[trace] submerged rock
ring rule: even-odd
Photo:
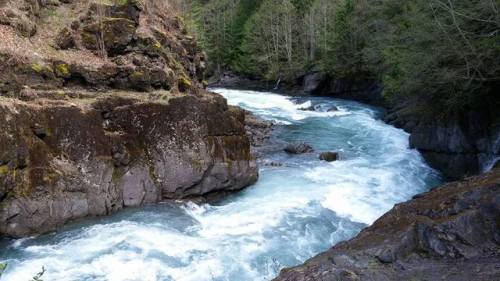
[[[329,112],[336,112],[340,110],[335,106],[332,106],[331,108],[326,111]]]
[[[500,280],[500,234],[500,170],[496,169],[487,174],[467,179],[461,182],[450,183],[434,189],[410,201],[399,204],[352,240],[340,243],[326,252],[306,261],[304,265],[284,270],[276,280],[283,281],[350,280],[413,280],[416,276],[420,280]]]
[[[307,107],[299,108],[299,110],[304,111],[315,111],[315,110],[314,106],[309,106]]]
[[[339,154],[336,152],[325,152],[320,154],[319,159],[324,161],[331,162],[335,161],[339,159]]]
[[[286,152],[290,154],[301,154],[313,152],[315,150],[310,145],[303,142],[296,142],[298,143],[293,143],[286,146],[284,150]]]

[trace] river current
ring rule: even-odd
[[[355,102],[321,97],[290,97],[270,93],[221,89],[211,89],[227,97],[229,104],[240,106],[278,124],[268,145],[263,148],[263,161],[281,163],[279,167],[261,166],[259,181],[254,185],[215,204],[199,205],[192,203],[166,203],[138,209],[127,209],[109,217],[94,219],[70,225],[56,232],[42,236],[0,242],[0,263],[7,263],[8,267],[0,281],[28,281],[44,268],[43,280],[101,280],[120,281],[131,280],[222,281],[269,280],[276,276],[281,268],[297,265],[341,241],[352,238],[363,228],[372,223],[397,203],[405,201],[439,183],[439,174],[427,166],[419,153],[409,148],[408,134],[381,121],[382,110]],[[300,155],[287,155],[282,149],[288,142],[303,141],[313,146],[316,152]],[[330,163],[318,160],[318,154],[324,151],[338,151],[341,157],[339,161]],[[312,105],[316,111],[303,111]],[[334,105],[339,111],[328,112]]]

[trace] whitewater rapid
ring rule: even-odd
[[[279,125],[264,152],[265,160],[282,163],[281,167],[261,167],[259,180],[255,185],[216,204],[200,206],[192,203],[171,202],[139,209],[128,209],[109,217],[91,220],[72,225],[52,234],[17,240],[7,240],[0,243],[0,262],[9,265],[1,280],[8,281],[29,280],[44,267],[43,280],[108,280],[112,281],[137,280],[215,281],[269,280],[276,276],[281,268],[296,265],[340,242],[354,236],[364,227],[372,223],[397,203],[410,199],[413,195],[427,190],[440,181],[438,174],[427,166],[418,152],[409,148],[407,133],[381,122],[382,111],[359,103],[328,98],[308,97],[295,98],[269,93],[221,89],[212,89],[227,98],[230,104],[240,106]],[[305,141],[314,147],[315,153],[291,156],[282,151],[283,146],[292,141]],[[318,160],[318,153],[325,151],[338,151],[342,157],[340,161],[329,163]],[[303,111],[312,105],[316,111]],[[339,111],[328,112],[334,105]]]

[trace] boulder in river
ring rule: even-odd
[[[335,106],[332,106],[329,110],[328,108],[328,112],[336,112],[340,110]]]
[[[339,154],[336,152],[325,152],[320,154],[319,159],[325,161],[330,162],[337,161],[339,158]]]
[[[315,150],[310,145],[303,142],[298,142],[296,143],[292,143],[286,146],[284,150],[286,152],[290,154],[301,154],[313,152]]]
[[[310,107],[299,108],[299,110],[304,111],[315,111],[315,108],[312,106],[308,106]]]

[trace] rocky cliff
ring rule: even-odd
[[[416,106],[394,107],[386,117],[385,121],[410,133],[410,146],[419,150],[429,164],[438,169],[449,179],[457,179],[487,171],[494,167],[500,159],[500,117],[495,110],[472,111],[443,117],[438,114],[429,114],[423,109]]]
[[[206,92],[202,87],[204,56],[182,27],[182,23],[165,1],[146,0],[142,1],[61,1],[0,1],[0,98],[0,182],[0,234],[17,237],[50,231],[70,221],[84,217],[106,215],[125,207],[138,206],[163,200],[193,198],[238,190],[256,181],[257,171],[244,125],[245,112],[228,105],[221,96]]]
[[[399,204],[352,240],[340,243],[326,252],[295,268],[283,270],[276,280],[291,281],[364,280],[479,280],[500,280],[500,169],[496,169],[487,174],[470,178],[460,182],[449,183],[417,196],[412,200]]]

